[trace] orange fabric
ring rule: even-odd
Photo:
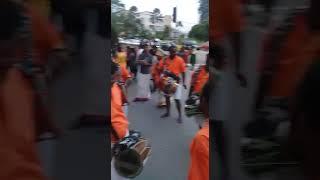
[[[11,179],[42,180],[46,179],[43,173],[37,154],[37,146],[35,142],[35,117],[34,96],[32,88],[28,82],[23,76],[21,72],[14,68],[10,68],[3,82],[1,82],[0,89],[0,160],[1,158],[0,167],[0,179]]]
[[[160,77],[163,70],[163,61],[161,58],[157,63],[152,66],[152,72],[151,70],[152,77],[154,80],[157,87],[161,86],[160,85]]]
[[[280,52],[279,61],[276,72],[271,82],[271,87],[268,96],[283,97],[288,97],[294,94],[300,78],[302,78],[305,71],[312,62],[316,56],[320,56],[320,34],[312,34],[308,31],[305,23],[303,18],[300,18],[297,25],[295,30],[290,33],[283,47]]]
[[[201,130],[199,130],[192,141],[190,148],[191,161],[189,171],[188,180],[209,180],[209,123],[205,122]]]
[[[194,86],[193,92],[196,93],[201,93],[203,86],[205,85],[209,78],[209,73],[205,70],[205,66],[202,66],[201,69],[197,78],[198,79],[193,82],[196,83],[192,86]]]
[[[122,91],[118,85],[117,84],[113,84],[112,86],[111,93],[111,122],[112,126],[117,133],[120,139],[121,138],[125,137],[125,136],[128,130],[128,124],[129,124],[126,116],[124,112],[123,113],[122,104],[123,100],[122,99]],[[114,136],[110,136],[112,137],[112,142],[115,142],[116,140]]]
[[[119,52],[118,51],[116,60],[119,65],[127,67],[127,56],[126,52]]]
[[[122,65],[122,67],[120,64],[121,77],[123,78],[121,79],[124,83],[125,82],[130,78],[131,78],[131,75],[130,74],[126,68],[126,67]]]
[[[211,35],[210,40],[218,41],[218,40],[222,39],[225,34],[227,33],[238,32],[242,31],[244,24],[244,20],[243,16],[241,12],[241,5],[239,1],[237,0],[216,0],[213,2],[212,0],[209,4],[210,8],[210,37]]]
[[[36,58],[35,59],[37,63],[42,64],[46,63],[48,56],[52,50],[63,47],[63,43],[61,35],[58,32],[55,28],[49,21],[48,19],[42,16],[41,15],[34,7],[30,6],[26,6],[27,9],[31,17],[32,29],[32,33],[34,46],[34,50]]]
[[[174,59],[172,61],[169,56],[165,61],[163,65],[165,69],[166,69],[178,76],[182,73],[186,71],[186,65],[183,59],[180,57],[176,55]]]

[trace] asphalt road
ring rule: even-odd
[[[145,167],[141,175],[134,179],[141,180],[183,180],[187,179],[189,164],[189,146],[193,137],[198,129],[196,123],[191,119],[183,116],[183,123],[179,125],[176,121],[178,114],[174,104],[171,107],[171,117],[164,119],[159,118],[165,111],[165,109],[160,109],[156,107],[158,100],[158,93],[154,93],[152,96],[152,100],[143,103],[139,102],[134,102],[130,104],[129,109],[128,117],[130,124],[130,128],[138,130],[142,132],[144,136],[150,140],[152,145],[152,154]],[[135,96],[138,89],[135,82],[129,89],[129,99],[132,100]],[[187,90],[184,90],[182,103],[184,103],[187,94]],[[188,83],[190,73],[188,71],[187,81]]]

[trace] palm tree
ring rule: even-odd
[[[159,22],[162,22],[163,21],[162,17],[163,18],[161,14],[160,9],[156,8],[155,8],[152,13],[150,20],[152,24],[155,24]]]
[[[133,7],[130,7],[129,11],[133,13],[137,13],[138,9],[136,6],[131,6]]]
[[[176,27],[183,27],[183,25],[181,21],[180,21],[176,23]]]

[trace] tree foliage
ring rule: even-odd
[[[146,38],[146,37],[150,36],[150,33],[145,29],[144,28],[141,21],[137,16],[138,8],[135,6],[130,7],[128,11],[127,11],[123,8],[126,7],[122,4],[120,0],[112,0],[112,7],[116,8],[118,10],[113,10],[112,12],[111,19],[111,23],[114,30],[118,35],[133,36],[137,36],[135,35],[141,36]]]
[[[209,25],[208,21],[205,21],[199,24],[195,25],[194,25],[189,33],[189,37],[192,38],[193,38],[200,41],[208,41],[209,35]]]
[[[166,40],[170,39],[170,37],[172,30],[169,26],[165,26],[164,30],[163,31],[159,31],[155,33],[155,38],[162,39],[162,40]]]
[[[165,26],[163,33],[163,38],[161,39],[168,39],[170,36],[171,32],[171,28],[169,26]]]
[[[122,4],[120,0],[112,0],[111,3],[111,9],[113,13],[116,13],[121,11],[125,9],[125,5],[123,3]]]
[[[150,18],[150,22],[153,24],[155,24],[163,21],[162,16],[160,10],[161,9],[155,8],[152,13],[151,17]]]
[[[209,17],[209,0],[199,0],[199,6],[198,11],[200,15],[200,23],[206,21],[208,21]]]
[[[179,21],[176,23],[176,27],[183,27],[183,25],[181,21]]]
[[[179,36],[178,39],[178,44],[183,44],[185,40],[185,35],[183,34]]]

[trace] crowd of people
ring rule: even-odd
[[[182,103],[183,89],[187,89],[187,84],[191,87],[187,99],[194,95],[198,95],[200,102],[200,108],[204,115],[201,121],[198,121],[200,129],[193,140],[190,147],[191,157],[191,161],[189,175],[189,180],[205,179],[209,179],[209,101],[210,87],[207,83],[209,76],[209,72],[210,60],[208,54],[206,64],[199,66],[193,75],[190,82],[186,82],[185,74],[187,69],[186,63],[188,60],[186,53],[182,53],[184,49],[177,52],[177,48],[173,46],[169,48],[169,54],[156,47],[150,47],[147,43],[138,49],[127,47],[127,55],[120,46],[117,52],[113,55],[112,68],[112,107],[111,120],[112,126],[121,139],[129,135],[129,129],[128,118],[130,118],[126,112],[127,100],[128,99],[126,91],[128,83],[132,78],[136,78],[137,82],[137,94],[133,102],[149,101],[151,97],[151,93],[157,90],[159,99],[159,106],[166,107],[166,113],[160,116],[163,118],[170,117],[170,107],[171,99],[174,99],[178,113],[177,123],[182,123]],[[123,179],[117,173],[112,167],[112,180]],[[169,87],[165,87],[166,81],[169,77],[175,82]],[[150,83],[155,85],[151,88]],[[112,161],[112,166],[114,165],[114,161]],[[113,140],[113,144],[117,142]],[[170,88],[174,89],[172,92]]]

